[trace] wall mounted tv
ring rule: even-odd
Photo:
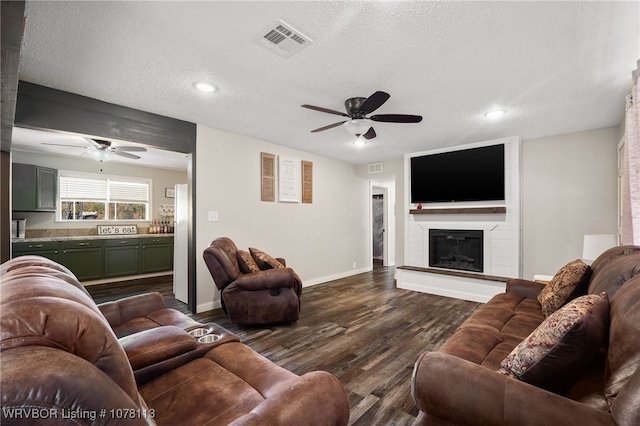
[[[480,147],[414,157],[410,158],[410,177],[411,203],[417,203],[455,202],[470,201],[493,201],[505,199],[505,157],[503,144]]]

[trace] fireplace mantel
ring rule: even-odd
[[[424,214],[494,214],[502,214],[507,212],[506,206],[495,206],[493,207],[470,207],[448,208],[434,208],[412,209],[408,212],[413,215]]]

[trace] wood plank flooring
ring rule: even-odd
[[[410,381],[414,363],[421,352],[438,348],[480,304],[461,300],[397,289],[393,278],[394,268],[376,267],[373,271],[317,285],[303,289],[301,317],[296,323],[263,327],[241,327],[231,323],[221,309],[191,316],[203,322],[215,322],[238,335],[243,342],[277,364],[299,375],[316,370],[324,370],[336,375],[347,391],[351,406],[350,425],[411,425],[418,413],[410,394]],[[174,300],[170,283],[153,283],[145,289],[144,284],[91,286],[87,288],[98,303],[145,291],[162,291],[168,305],[187,313],[186,305]]]

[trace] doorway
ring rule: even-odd
[[[372,239],[373,245],[372,249],[373,257],[373,266],[384,266],[384,236],[385,232],[384,219],[385,218],[384,211],[384,192],[380,193],[374,193],[372,196]]]

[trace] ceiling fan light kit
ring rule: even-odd
[[[387,92],[377,91],[367,98],[361,97],[356,97],[350,98],[345,101],[345,107],[346,113],[322,107],[306,104],[301,105],[301,107],[321,112],[347,117],[348,119],[319,128],[310,131],[314,133],[330,129],[344,124],[346,129],[352,134],[357,136],[359,140],[368,140],[376,137],[376,133],[373,127],[368,123],[372,121],[394,123],[417,123],[422,121],[422,116],[417,115],[399,114],[380,114],[368,116],[386,102],[390,96]]]

